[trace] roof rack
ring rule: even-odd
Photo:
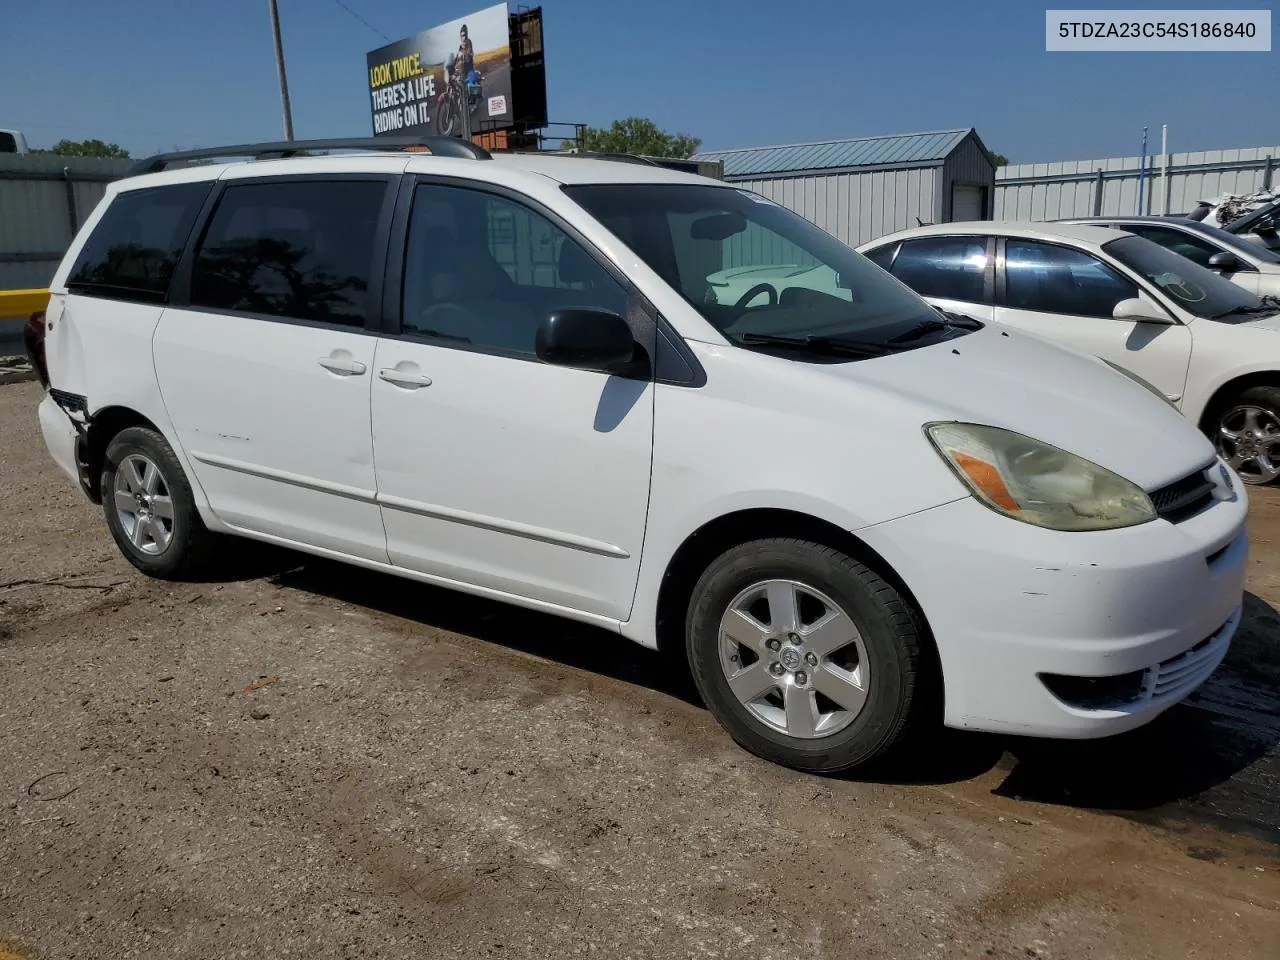
[[[639,155],[614,152],[599,152],[580,150],[575,150],[568,151],[568,155],[591,159],[607,160],[653,166],[661,166],[653,160]]]
[[[417,150],[438,156],[480,160],[492,159],[488,151],[467,140],[436,135],[307,140],[247,144],[158,154],[138,161],[130,171],[130,176],[162,171],[172,164],[186,161],[241,157],[256,159],[285,158],[314,151],[337,150],[354,150],[384,152],[401,152]]]

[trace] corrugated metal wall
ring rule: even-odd
[[[736,181],[743,188],[755,191],[800,214],[845,243],[855,245],[896,230],[917,225],[916,216],[927,223],[939,219],[939,212],[935,211],[935,187],[940,167],[915,168],[859,173],[845,173]]]
[[[1143,211],[1138,210],[1140,156],[1118,158],[1007,166],[996,171],[994,219],[1017,220],[1049,220],[1072,217],[1146,213],[1158,214],[1166,212],[1160,175],[1160,157],[1149,158],[1150,169]],[[1274,170],[1280,166],[1280,146],[1170,154],[1168,213],[1189,213],[1200,199],[1209,199],[1225,193],[1248,193],[1264,189],[1270,159],[1272,186],[1280,177]],[[1098,171],[1102,171],[1100,204],[1097,193]]]
[[[0,154],[0,289],[40,288],[47,285],[63,253],[74,235],[73,220],[76,227],[83,222],[103,195],[107,183],[125,174],[133,162],[128,160],[70,157],[41,154]]]
[[[943,178],[945,186],[939,220],[949,221],[953,218],[952,207],[952,185],[956,183],[986,187],[986,207],[983,217],[990,217],[995,189],[995,170],[989,158],[972,135],[964,139],[946,160],[943,167]]]

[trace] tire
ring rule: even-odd
[[[445,136],[451,136],[459,118],[458,112],[453,96],[448,96],[439,106],[437,110],[437,134]]]
[[[798,539],[760,539],[732,548],[711,563],[694,586],[686,621],[687,652],[694,681],[709,710],[738,744],[762,758],[806,772],[834,774],[886,755],[905,735],[910,720],[920,713],[921,621],[914,607],[892,586],[870,568],[835,549]],[[798,613],[799,628],[788,632],[788,590]],[[840,646],[849,626],[856,628],[856,638]],[[776,597],[782,617],[776,622],[770,597]]]
[[[117,434],[107,446],[101,478],[102,504],[108,526],[121,552],[135,567],[150,576],[162,579],[185,579],[205,568],[211,557],[215,539],[199,517],[189,483],[170,445],[156,430],[143,427],[130,427]]]
[[[1208,434],[1220,454],[1240,476],[1243,482],[1254,485],[1274,484],[1280,477],[1280,388],[1269,386],[1255,386],[1246,389],[1216,407],[1214,414],[1207,423]]]

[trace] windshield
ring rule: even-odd
[[[689,302],[708,322],[736,343],[756,349],[781,346],[780,338],[794,338],[808,347],[845,347],[854,342],[869,349],[862,355],[879,355],[961,335],[974,327],[947,319],[883,270],[798,215],[758,195],[731,187],[672,184],[567,186],[564,191],[617,236]]]
[[[1249,258],[1269,263],[1280,264],[1280,254],[1268,249],[1263,246],[1242,240],[1239,236],[1218,227],[1209,224],[1201,223],[1194,228],[1194,232],[1203,234],[1210,239],[1234,252],[1239,253]]]
[[[1246,319],[1250,314],[1257,316],[1277,311],[1265,307],[1258,297],[1211,271],[1153,242],[1137,236],[1128,236],[1104,244],[1102,249],[1151,283],[1180,307],[1198,317],[1212,319]]]

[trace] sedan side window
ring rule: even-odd
[[[1006,244],[1005,267],[1006,287],[1005,306],[1022,310],[1105,318],[1110,318],[1115,304],[1122,300],[1138,296],[1138,288],[1096,258],[1081,251],[1046,243],[1010,238]]]
[[[984,284],[988,269],[987,240],[986,236],[961,236],[957,237],[933,237],[904,241],[892,266],[891,273],[921,295],[975,303],[986,303]]]
[[[415,190],[405,255],[401,328],[406,332],[518,355],[534,356],[536,332],[544,320],[553,310],[577,307],[607,310],[625,316],[629,293],[589,253],[546,217],[516,202],[497,195],[459,187],[420,185]]]
[[[1212,256],[1224,250],[1190,233],[1164,227],[1155,227],[1143,225],[1122,225],[1121,229],[1154,242],[1202,266],[1207,267]]]

